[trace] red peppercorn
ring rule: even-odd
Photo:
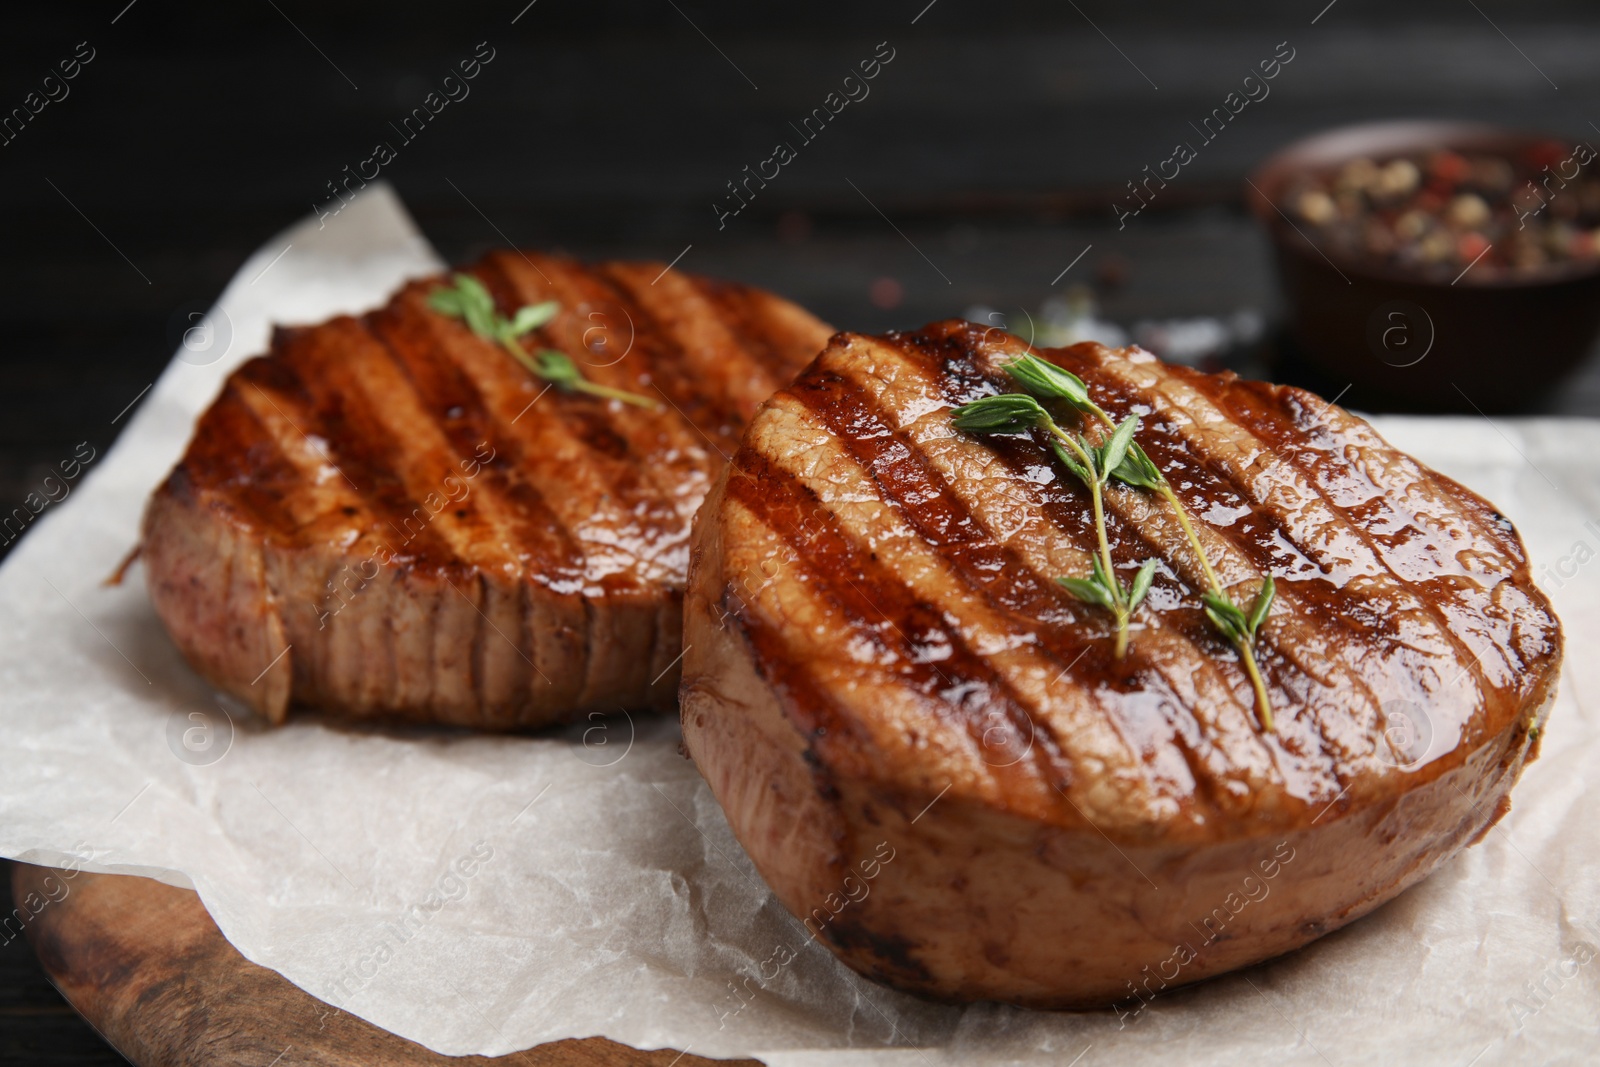
[[[1532,169],[1541,170],[1547,166],[1554,167],[1570,154],[1568,146],[1556,141],[1544,141],[1529,150],[1528,156]]]
[[[1428,214],[1437,214],[1444,208],[1448,201],[1448,197],[1440,195],[1429,187],[1417,195],[1411,206]]]
[[[1461,235],[1457,244],[1457,255],[1460,261],[1464,264],[1473,262],[1490,247],[1490,243],[1482,234],[1475,232],[1468,232]]]
[[[1466,179],[1470,170],[1470,165],[1464,157],[1449,151],[1441,151],[1434,154],[1429,163],[1429,171],[1433,178],[1449,187],[1453,187]]]

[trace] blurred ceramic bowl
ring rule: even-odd
[[[1327,174],[1352,161],[1419,157],[1440,151],[1517,160],[1552,140],[1547,136],[1473,124],[1425,121],[1362,124],[1330,131],[1294,143],[1270,157],[1249,179],[1247,202],[1271,236],[1290,313],[1289,333],[1305,359],[1330,377],[1359,387],[1364,404],[1385,403],[1428,410],[1507,411],[1526,406],[1559,382],[1587,354],[1600,331],[1600,261],[1568,262],[1535,271],[1466,271],[1455,278],[1340,249],[1318,235],[1284,198],[1313,175]]]

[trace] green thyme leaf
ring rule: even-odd
[[[1100,449],[1100,470],[1106,474],[1115,471],[1124,461],[1140,422],[1138,415],[1130,415],[1120,423]]]
[[[559,312],[561,304],[553,299],[536,304],[522,306],[511,321],[509,328],[512,336],[520,336],[546,324]]]
[[[1141,419],[1133,414],[1116,424],[1089,396],[1083,380],[1035,356],[1025,355],[1004,365],[1006,372],[1032,395],[1002,394],[954,409],[954,424],[961,429],[984,433],[1014,432],[1040,426],[1049,432],[1051,450],[1062,466],[1089,489],[1100,553],[1091,556],[1092,577],[1055,579],[1077,600],[1109,610],[1116,616],[1115,655],[1121,659],[1127,648],[1129,618],[1148,595],[1159,562],[1152,559],[1143,563],[1129,588],[1108,573],[1110,553],[1105,524],[1103,487],[1112,479],[1130,487],[1158,492],[1170,505],[1211,588],[1200,595],[1204,612],[1214,627],[1235,649],[1255,692],[1257,716],[1264,732],[1275,730],[1271,700],[1253,654],[1253,644],[1269,612],[1276,591],[1272,577],[1266,576],[1247,616],[1222,587],[1182,500],[1136,439]],[[1091,445],[1081,434],[1067,434],[1032,397],[1064,400],[1113,431],[1100,446]]]
[[[1130,614],[1136,610],[1150,589],[1157,565],[1157,560],[1153,558],[1148,560],[1142,565],[1133,582],[1128,598],[1128,610]]]
[[[1204,603],[1204,611],[1215,628],[1226,638],[1230,641],[1240,640],[1241,636],[1235,628],[1231,619],[1225,615],[1217,611],[1211,603]]]
[[[1081,434],[1073,434],[1073,440],[1077,446],[1088,459],[1088,467],[1091,471],[1097,485],[1104,485],[1106,475],[1100,466],[1101,452]]]
[[[471,330],[480,336],[493,339],[497,336],[498,317],[492,296],[479,280],[469,274],[457,273],[454,277],[462,314]]]
[[[1250,612],[1247,622],[1247,630],[1252,640],[1255,638],[1261,624],[1266,618],[1275,595],[1275,583],[1271,574],[1264,577],[1263,583]]]
[[[1008,433],[1026,430],[1049,418],[1047,414],[1033,397],[1022,394],[1001,394],[980,399],[955,409],[953,423],[960,430],[981,433]]]
[[[1081,410],[1087,410],[1093,406],[1084,382],[1075,375],[1029,353],[1003,365],[1003,369],[1030,393],[1039,397],[1063,399]]]
[[[1086,486],[1090,485],[1093,476],[1063,445],[1056,441],[1051,442],[1052,451],[1065,467]]]
[[[1109,610],[1115,610],[1115,604],[1107,591],[1098,581],[1090,579],[1060,577],[1055,580],[1078,600]]]
[[[1098,555],[1091,555],[1092,574],[1094,578],[1109,594],[1115,587],[1111,578],[1107,573]]]
[[[515,360],[529,371],[570,393],[576,392],[653,409],[660,407],[651,397],[589,382],[572,360],[561,352],[546,349],[531,358],[516,339],[551,320],[560,310],[559,302],[552,300],[522,307],[511,320],[499,314],[492,296],[482,283],[470,275],[458,272],[452,276],[453,285],[434,290],[428,297],[428,307],[441,314],[464,320],[469,328],[480,337],[496,342]]]
[[[1111,472],[1111,477],[1131,487],[1150,490],[1159,489],[1163,479],[1162,474],[1137,442],[1132,441],[1124,458]]]
[[[442,314],[452,317],[461,317],[463,313],[463,307],[460,294],[456,289],[442,288],[434,291],[429,295],[428,302],[430,308]]]
[[[545,349],[537,353],[535,360],[539,375],[546,380],[558,385],[570,386],[582,379],[581,374],[572,360],[563,353],[555,350]]]
[[[1214,591],[1209,591],[1202,594],[1202,602],[1207,615],[1217,629],[1226,637],[1234,641],[1244,640],[1248,635],[1248,623],[1242,611],[1227,597]]]

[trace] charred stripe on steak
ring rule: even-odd
[[[293,703],[314,705],[333,714],[403,718],[494,728],[541,725],[598,710],[672,706],[690,521],[755,406],[817,353],[828,330],[800,308],[762,291],[638,263],[581,264],[553,256],[496,251],[472,269],[503,311],[555,299],[563,310],[525,342],[569,354],[590,381],[654,397],[655,411],[547,389],[492,341],[427,306],[437,278],[410,283],[380,310],[274,334],[271,353],[242,365],[200,420],[190,448],[149,507],[142,541],[154,603],[182,650],[203,675],[278,721]]]

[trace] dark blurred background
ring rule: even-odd
[[[443,257],[458,262],[508,240],[585,255],[671,259],[692,244],[679,267],[772,287],[841,327],[876,330],[993,308],[1012,321],[1068,294],[1123,330],[1223,331],[1242,366],[1336,393],[1286,352],[1269,245],[1244,208],[1243,176],[1279,145],[1330,125],[1395,117],[1454,117],[1535,129],[1568,139],[1600,138],[1600,11],[1591,0],[1273,0],[1225,4],[935,0],[755,4],[708,0],[553,0],[384,5],[258,0],[202,7],[155,0],[12,6],[0,37],[0,115],[11,111],[85,41],[95,58],[0,151],[4,286],[0,286],[0,504],[7,511],[81,439],[103,449],[127,420],[122,413],[171,356],[167,320],[183,304],[212,301],[252,251],[328,197],[327,182],[389,140],[400,152],[384,172]],[[18,941],[0,950],[0,1060],[37,1062],[116,1061],[49,991]],[[1119,231],[1111,204],[1284,41],[1295,51],[1265,100],[1252,105],[1143,213]],[[746,164],[754,165],[883,41],[894,52],[863,100],[851,104],[740,214],[719,230],[714,208]],[[483,41],[495,59],[412,143],[401,145],[392,127]],[[1528,410],[1600,416],[1600,368],[1595,359]],[[1371,411],[1384,405],[1353,390],[1341,402]]]

